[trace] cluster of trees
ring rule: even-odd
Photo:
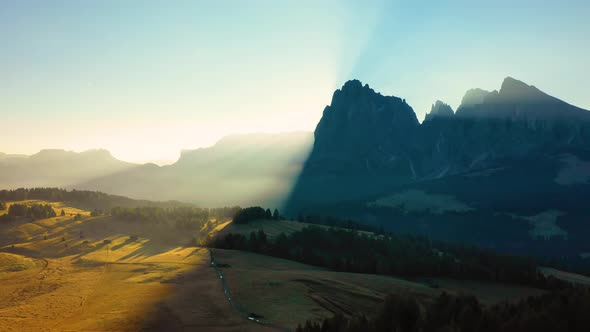
[[[138,207],[134,208],[116,207],[111,209],[111,215],[126,221],[133,222],[137,222],[157,224],[173,224],[177,229],[194,230],[200,230],[204,224],[208,222],[210,217],[210,213],[208,209],[195,208],[189,207],[162,208],[158,207]]]
[[[266,210],[264,208],[257,206],[253,207],[250,207],[238,210],[233,218],[233,222],[237,224],[245,224],[251,221],[259,220],[264,219],[269,219],[278,220],[282,219],[278,210],[279,209],[275,209],[273,213],[268,207]]]
[[[6,215],[2,216],[4,220],[11,220],[16,217],[26,217],[34,219],[43,219],[58,216],[54,210],[51,205],[45,204],[34,204],[30,205],[22,204],[11,204]]]
[[[222,238],[216,238],[210,239],[208,246],[217,248],[230,249],[249,251],[271,255],[272,256],[283,257],[286,255],[281,255],[277,250],[275,243],[269,240],[266,234],[262,229],[257,232],[251,232],[249,236],[238,234],[229,233]]]
[[[368,332],[389,331],[407,332],[430,331],[476,331],[485,332],[508,331],[588,331],[590,324],[590,291],[586,288],[570,289],[554,292],[549,292],[539,296],[532,296],[515,303],[504,303],[484,308],[475,297],[461,296],[454,296],[443,293],[431,304],[421,307],[415,299],[400,295],[392,295],[388,296],[374,317],[354,316],[349,318],[339,314],[320,323],[309,321],[297,327],[296,332],[351,332],[364,331]]]
[[[264,232],[252,233],[249,237],[239,234],[231,234],[211,239],[208,244],[213,247],[251,251],[327,268],[338,271],[402,276],[407,278],[430,277],[441,277],[482,280],[528,285],[548,289],[561,288],[563,283],[554,278],[546,278],[539,271],[536,263],[533,259],[502,255],[473,247],[436,243],[424,238],[411,236],[380,236],[347,230],[309,226],[288,235],[280,234],[273,240],[269,240]]]

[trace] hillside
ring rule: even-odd
[[[0,331],[109,330],[143,330],[164,329],[171,331],[201,328],[214,331],[257,331],[265,329],[241,317],[228,306],[217,276],[209,266],[209,255],[206,249],[186,246],[195,234],[175,229],[173,225],[136,223],[107,216],[91,216],[91,211],[72,207],[62,202],[34,201],[8,201],[9,206],[13,204],[50,204],[57,212],[64,210],[66,215],[32,221],[24,218],[0,222]]]
[[[228,234],[240,234],[245,236],[249,236],[253,232],[261,230],[265,232],[269,239],[274,239],[280,234],[289,235],[310,226],[323,228],[326,229],[330,228],[348,230],[341,227],[334,227],[326,225],[317,224],[288,220],[254,220],[244,224],[237,224],[231,221],[219,223],[210,234],[218,237],[222,237]],[[356,231],[360,233],[374,236],[373,233],[366,231]]]
[[[483,302],[489,305],[506,300],[515,300],[541,293],[541,291],[525,287],[477,282],[470,283],[446,281],[441,280],[439,288],[432,288],[423,283],[413,282],[393,277],[329,271],[282,259],[231,250],[216,250],[218,262],[230,266],[222,269],[237,303],[246,310],[264,316],[265,321],[282,326],[293,326],[308,319],[318,319],[322,317],[330,317],[338,312],[347,315],[355,313],[373,314],[375,307],[382,302],[385,296],[392,293],[410,295],[419,301],[427,303],[431,301],[444,291],[453,294],[467,294],[476,296]]]

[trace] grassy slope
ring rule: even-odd
[[[294,232],[299,231],[304,228],[310,226],[327,228],[330,226],[312,224],[286,220],[256,220],[245,224],[236,224],[230,221],[219,224],[214,231],[213,234],[217,236],[222,236],[229,233],[240,234],[247,236],[252,232],[256,232],[262,229],[271,240],[281,233],[288,235]],[[361,233],[370,234],[374,234],[366,231],[360,231]]]
[[[20,255],[8,253],[0,252],[0,278],[11,273],[16,272],[29,270],[39,266],[39,262],[34,259]]]
[[[483,303],[488,305],[507,300],[514,300],[542,293],[542,291],[528,287],[485,282],[439,279],[428,282],[437,284],[439,288],[431,288],[422,283],[386,276],[338,272],[331,271],[287,260],[251,253],[232,250],[217,250],[218,263],[230,264],[230,267],[223,269],[236,301],[247,312],[252,312],[264,316],[267,321],[284,326],[292,326],[307,319],[325,317],[337,312],[349,313],[360,312],[368,315],[372,314],[376,305],[389,293],[407,293],[423,302],[430,301],[444,291],[455,294],[467,294],[476,296]],[[263,229],[272,237],[282,232],[288,233],[306,226],[296,222],[258,221],[247,225],[233,225],[227,222],[217,235],[231,232],[247,234],[252,231]]]
[[[236,302],[247,312],[252,312],[264,316],[267,321],[284,326],[293,326],[308,319],[328,317],[339,311],[346,313],[362,312],[370,315],[386,294],[393,292],[407,292],[418,298],[428,300],[439,292],[424,285],[390,277],[374,275],[334,272],[287,260],[252,253],[230,250],[216,250],[218,263],[228,264],[231,266],[223,269]]]
[[[234,312],[223,296],[223,290],[214,272],[209,266],[209,257],[207,249],[182,246],[192,234],[178,233],[138,224],[130,224],[108,217],[90,217],[89,212],[52,202],[69,213],[82,213],[82,220],[76,221],[70,216],[52,218],[30,222],[24,219],[0,224],[0,271],[0,290],[0,331],[48,331],[61,330],[76,331],[139,330],[143,328],[164,330],[259,331],[261,326],[245,320]],[[140,235],[139,241],[129,241],[130,234]],[[106,239],[112,240],[110,244],[102,243]],[[80,239],[80,230],[84,237]]]

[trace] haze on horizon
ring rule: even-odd
[[[208,146],[227,134],[253,132],[313,131],[334,90],[353,77],[383,93],[404,97],[421,119],[438,98],[456,109],[465,91],[471,88],[497,89],[505,76],[515,77],[580,107],[590,109],[589,82],[590,24],[587,20],[590,4],[584,1],[555,2],[541,6],[535,1],[501,1],[482,4],[465,1],[437,3],[326,1],[319,2],[225,1],[214,2],[182,1],[171,3],[152,1],[49,2],[39,1],[3,2],[0,6],[0,74],[0,106],[3,128],[0,144],[0,152],[32,154],[47,147],[79,151],[104,147],[119,159],[137,162],[156,161],[163,163],[177,160],[180,150]]]

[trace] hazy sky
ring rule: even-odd
[[[435,100],[442,99],[456,109],[464,92],[471,87],[497,89],[505,76],[513,76],[580,107],[590,109],[590,1],[293,1],[104,1],[6,1],[0,1],[0,150],[11,153],[34,153],[43,148],[62,148],[78,151],[94,148],[107,148],[119,159],[134,161],[176,160],[180,150],[210,145],[228,133],[313,130],[333,92],[348,79],[357,78],[381,92],[406,98],[421,120]]]

